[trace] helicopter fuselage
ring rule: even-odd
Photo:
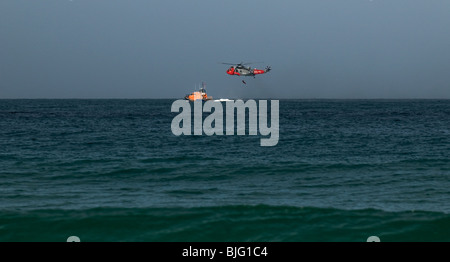
[[[226,71],[228,75],[247,76],[254,76],[259,74],[263,74],[267,72],[268,72],[268,70],[256,69],[251,69],[249,66],[248,68],[237,66],[232,66]]]

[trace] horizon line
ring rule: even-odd
[[[247,100],[251,99],[258,100],[450,100],[450,98],[227,98],[233,100]],[[0,98],[0,100],[184,100],[184,98],[104,98],[101,97],[97,98]],[[224,99],[222,98],[216,98],[219,99]]]

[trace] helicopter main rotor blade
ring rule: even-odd
[[[251,64],[264,63],[262,62],[248,62],[246,63],[241,63],[241,65],[247,65]]]
[[[228,63],[220,62],[220,64],[233,65],[247,65],[252,64],[263,63],[265,62],[251,62],[243,63],[245,62],[237,63]]]

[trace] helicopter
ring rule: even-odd
[[[222,63],[220,64],[233,65],[226,71],[228,75],[247,76],[253,76],[255,79],[255,76],[259,74],[263,74],[268,72],[272,69],[270,68],[272,67],[268,66],[264,69],[259,69],[253,68],[253,70],[250,66],[246,67],[245,65],[253,64],[255,63],[244,63],[242,62],[237,64],[227,63]]]

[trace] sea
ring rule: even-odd
[[[450,100],[343,100],[321,99],[305,100],[279,99],[279,140],[275,146],[260,146],[262,135],[173,135],[171,128],[172,119],[179,113],[170,111],[174,99],[1,99],[0,104],[0,242],[65,242],[69,236],[76,236],[83,242],[366,242],[369,237],[376,236],[382,242],[450,242]]]

